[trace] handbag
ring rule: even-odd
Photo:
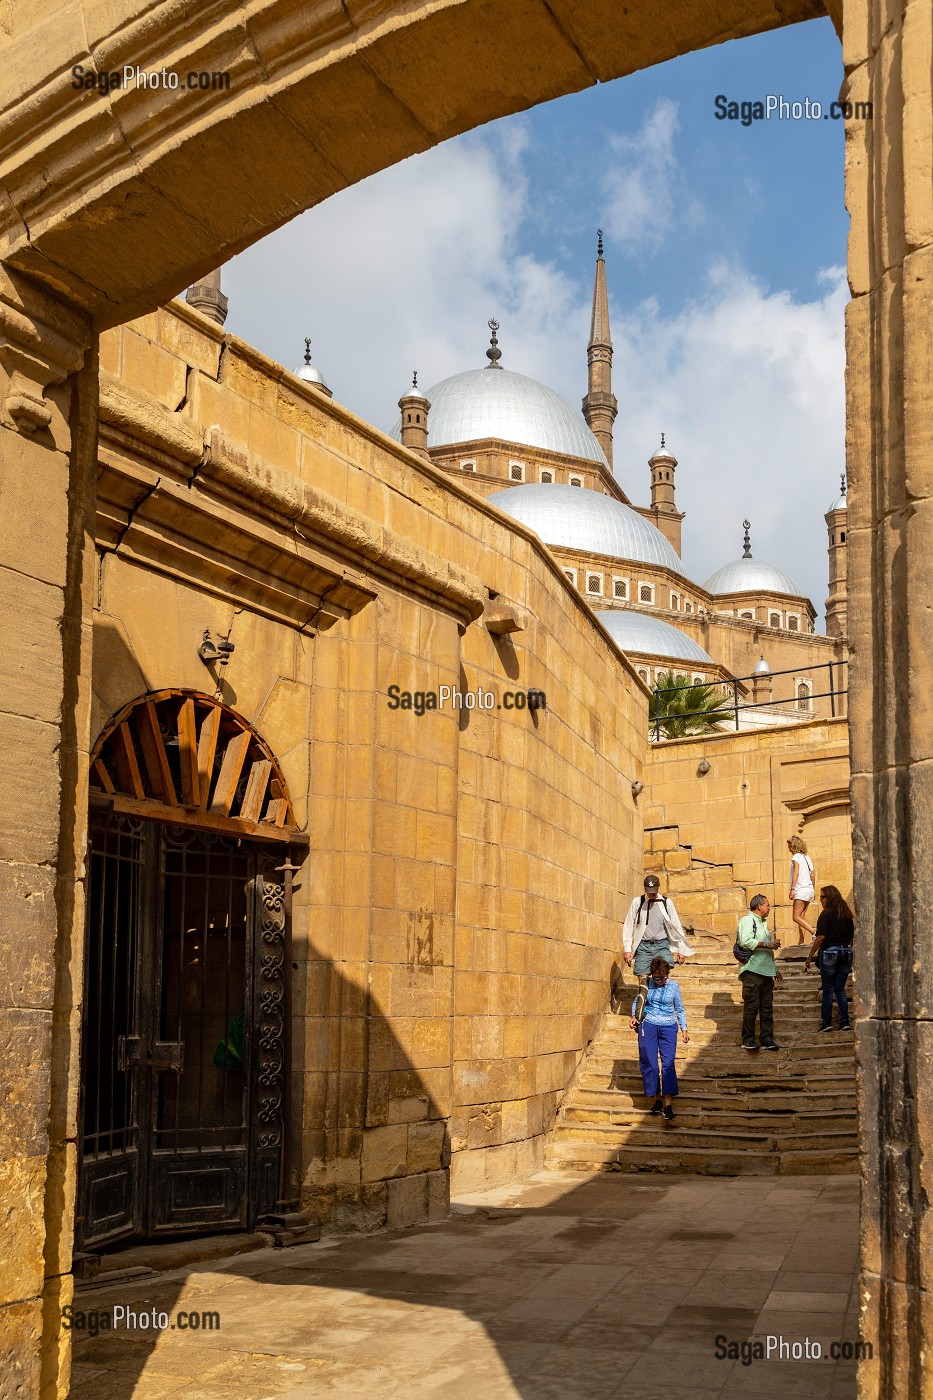
[[[752,955],[752,951],[744,947],[737,936],[732,950],[734,959],[742,965],[747,964]]]

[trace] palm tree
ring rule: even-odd
[[[658,737],[675,738],[717,730],[722,722],[729,718],[731,712],[725,708],[724,697],[717,686],[692,683],[688,677],[669,671],[658,675],[651,711],[652,729]]]

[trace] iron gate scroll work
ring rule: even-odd
[[[281,1204],[287,1166],[289,1103],[289,993],[291,852],[307,845],[307,837],[297,829],[282,775],[270,750],[244,720],[211,697],[192,692],[162,691],[143,696],[112,719],[92,751],[91,830],[82,1058],[81,1121],[77,1238],[80,1247],[99,1247],[127,1238],[248,1228]]]
[[[287,983],[285,885],[277,880],[274,862],[266,859],[257,880],[259,935],[257,942],[257,962],[255,1020],[257,1044],[256,1093],[256,1179],[255,1188],[257,1215],[269,1214],[276,1202],[284,1147],[284,1112],[286,1063],[285,1032],[286,1027],[285,1004]]]

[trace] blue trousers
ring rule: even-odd
[[[849,1020],[847,995],[845,989],[852,963],[852,951],[849,947],[824,949],[820,964],[822,983],[822,1021],[824,1025],[831,1023],[834,996],[838,1006],[840,1023],[845,1024]]]
[[[657,1025],[644,1020],[639,1027],[638,1035],[640,1068],[646,1095],[656,1097],[662,1094],[674,1096],[678,1094],[678,1084],[675,1065],[678,1029],[676,1025]],[[658,1065],[659,1056],[662,1070],[659,1076]]]

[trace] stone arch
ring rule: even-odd
[[[290,0],[266,0],[218,21],[213,12],[118,0],[108,7],[69,6],[46,20],[36,8],[14,9],[4,63],[12,91],[5,105],[4,198],[0,203],[0,257],[109,326],[158,305],[270,231],[350,184],[429,147],[494,119],[720,42],[825,15],[821,0],[679,0],[675,14],[661,24],[655,0],[528,0],[357,0],[295,7]],[[182,93],[134,86],[75,90],[75,83],[132,68],[153,72],[154,54],[180,74],[229,73],[229,83]]]
[[[90,801],[93,809],[262,840],[292,841],[299,835],[284,776],[274,754],[255,729],[233,709],[211,696],[194,690],[166,689],[139,696],[114,715],[97,738],[90,755]]]

